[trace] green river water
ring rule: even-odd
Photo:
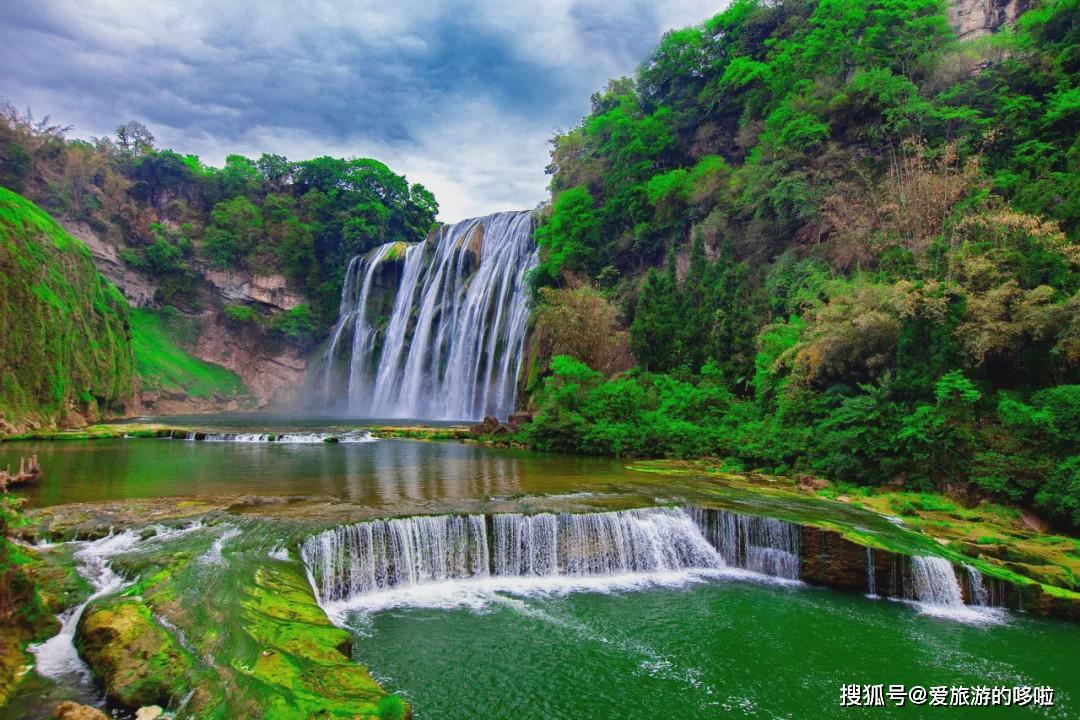
[[[761,578],[742,572],[712,576],[642,577],[572,584],[523,583],[494,588],[467,581],[450,582],[420,593],[392,595],[366,609],[332,615],[355,634],[354,655],[389,689],[408,697],[418,720],[493,718],[791,718],[1080,718],[1080,626],[1005,612],[991,622],[968,623],[922,614],[917,606]],[[628,471],[618,461],[536,454],[457,444],[392,440],[347,444],[278,445],[130,439],[104,441],[0,444],[0,466],[35,452],[47,474],[39,485],[24,492],[31,506],[127,498],[261,494],[323,496],[369,508],[376,515],[489,511],[509,501],[528,512],[530,498],[581,496],[612,506],[686,494],[664,478]],[[1052,708],[961,707],[841,708],[841,685],[852,683],[915,686],[1050,686],[1056,691]],[[219,592],[228,587],[231,568],[265,561],[267,551],[282,544],[271,521],[241,523],[242,532],[266,535],[218,545],[223,561],[211,574]],[[289,541],[305,534],[292,519]]]

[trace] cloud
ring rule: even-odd
[[[130,118],[148,124],[161,144],[219,165],[227,154],[274,152],[298,159],[324,154],[375,157],[433,190],[441,204],[440,219],[452,220],[502,209],[532,207],[545,197],[547,141],[555,128],[573,126],[588,109],[588,97],[611,77],[631,72],[666,29],[701,21],[720,8],[700,0],[523,0],[513,3],[466,0],[276,3],[247,0],[150,3],[136,10],[120,0],[9,0],[0,21],[0,96],[75,127],[75,136],[107,135]]]

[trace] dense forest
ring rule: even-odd
[[[842,482],[944,489],[1031,505],[1060,523],[1080,524],[1080,2],[1045,0],[993,35],[958,41],[938,0],[738,1],[700,26],[670,32],[632,78],[619,78],[592,97],[592,110],[579,126],[553,137],[550,211],[536,232],[544,255],[535,276],[537,336],[553,358],[547,378],[535,371],[528,377],[536,416],[522,436],[536,448],[603,454],[721,458],[729,468],[815,474]]]

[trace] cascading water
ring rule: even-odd
[[[799,578],[800,564],[801,532],[799,526],[773,518],[743,515],[719,510],[692,509],[690,512],[708,540],[717,549],[728,565],[739,567],[763,574],[794,580]]]
[[[874,553],[873,547],[866,547],[867,563],[867,581],[868,591],[867,596],[871,598],[878,598],[876,586],[876,573]]]
[[[605,576],[636,572],[657,572],[722,566],[716,552],[703,537],[687,513],[678,509],[657,508],[621,512],[524,516],[515,514],[493,516],[495,574],[507,576]]]
[[[306,540],[301,549],[301,556],[313,578],[321,601],[335,601],[383,589],[458,578],[487,575],[489,562],[486,529],[483,516],[436,516],[419,517],[360,523],[327,531]]]
[[[469,420],[491,415],[506,417],[514,408],[528,315],[526,273],[537,263],[530,212],[499,213],[440,227],[433,237],[412,246],[391,242],[351,261],[346,272],[338,323],[322,360],[317,384],[326,408],[369,417]],[[396,288],[385,288],[393,279],[397,279]]]
[[[1003,593],[1000,581],[992,578],[989,583],[980,571],[969,565],[964,566],[966,572],[968,604],[981,607],[1000,607],[1004,601]]]
[[[951,562],[943,558],[934,556],[912,556],[911,561],[911,595],[920,602],[931,606],[961,608],[964,604],[961,589]]]
[[[649,508],[628,511],[526,515],[514,514],[420,517],[374,521],[335,528],[309,538],[301,545],[301,553],[321,602],[333,603],[387,589],[411,587],[465,578],[600,578],[689,571],[714,571],[730,565],[789,580],[798,578],[798,528],[787,523],[714,511],[684,510],[676,508]],[[732,544],[711,544],[701,527],[702,519],[710,520],[714,514],[737,527]]]

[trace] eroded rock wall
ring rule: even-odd
[[[995,32],[1007,23],[1013,22],[1021,14],[1032,6],[1034,0],[950,0],[948,7],[948,18],[960,39],[970,39]]]

